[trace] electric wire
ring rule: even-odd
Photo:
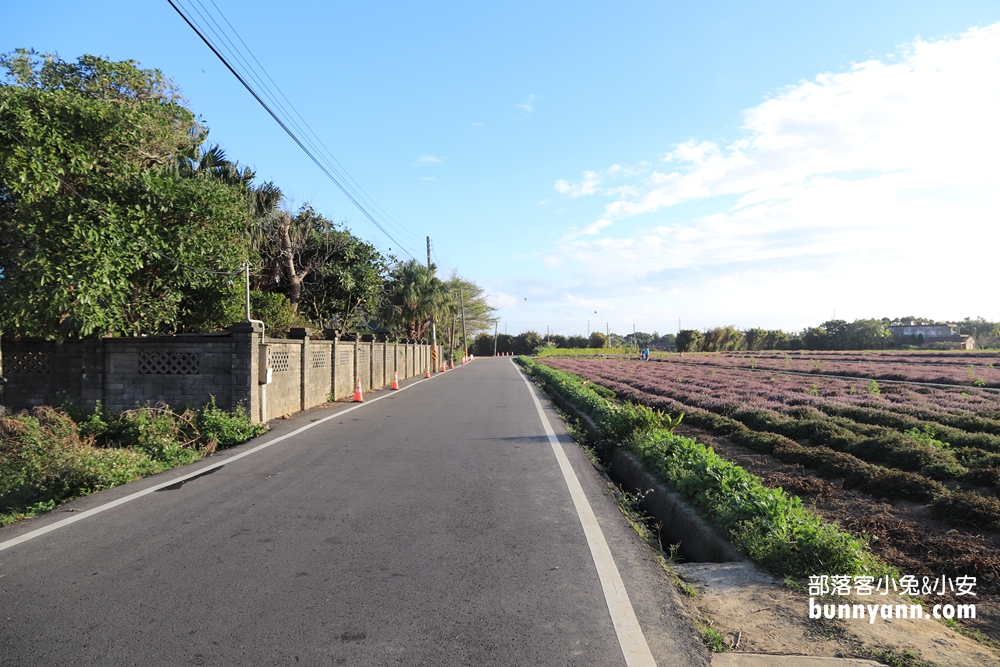
[[[168,254],[150,247],[147,241],[130,233],[115,222],[113,218],[101,208],[99,204],[92,199],[86,197],[71,185],[54,169],[38,156],[36,152],[29,146],[13,131],[0,120],[0,127],[47,171],[51,173],[64,187],[75,195],[82,201],[92,207],[99,216],[121,233],[144,246],[147,252],[160,258],[168,260],[179,266],[205,274],[214,275],[231,276],[242,270],[242,267],[228,272],[211,270],[187,264]]]
[[[246,76],[237,71],[236,67],[220,52],[220,48],[229,51],[224,44],[217,47],[205,33],[212,27],[205,29],[186,13],[172,0],[167,1],[205,44],[300,148],[361,212],[388,238],[411,257],[416,257],[386,228],[390,226],[388,222],[378,220],[370,209],[363,204],[361,195],[354,191],[335,167],[322,159],[322,154],[307,136],[300,138],[290,125],[298,128],[301,133],[305,135],[292,118],[282,118],[271,105],[289,114],[264,84],[260,86],[267,92],[259,92],[246,80],[252,77],[260,84],[261,80],[251,67]],[[310,150],[306,143],[312,144],[315,150]],[[269,104],[262,97],[267,97],[273,104]],[[204,17],[195,9],[194,11],[205,21]],[[238,58],[230,52],[234,62]],[[246,59],[240,58],[242,62],[246,63]]]
[[[351,182],[370,204],[382,214],[393,226],[398,232],[414,242],[418,242],[419,238],[404,228],[372,199],[368,194],[343,167],[305,120],[256,57],[252,51],[213,0],[209,0],[230,29],[246,50],[249,55],[281,96],[288,104],[297,117],[301,120],[306,129],[315,139],[319,146],[326,155],[340,170],[345,178]]]

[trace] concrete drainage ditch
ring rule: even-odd
[[[717,563],[746,561],[741,555],[678,494],[670,490],[649,473],[631,453],[616,448],[605,462],[610,478],[627,492],[643,495],[640,508],[656,521],[659,527],[659,535],[662,545],[680,544],[679,552],[685,562]],[[591,442],[596,443],[600,436],[599,429],[592,418],[554,392],[548,392],[549,397],[565,412],[580,422]]]

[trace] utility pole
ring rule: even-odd
[[[492,356],[496,357],[497,355],[497,345],[498,323],[498,319],[495,323],[494,347],[494,355]]]
[[[438,366],[437,350],[436,341],[436,322],[433,314],[432,313],[430,322],[431,326],[431,365],[436,373]],[[426,238],[427,244],[427,264],[428,270],[433,272],[431,258],[431,239],[428,235]]]
[[[681,319],[679,316],[678,321],[678,333],[680,333],[681,329]]]
[[[587,335],[589,338],[590,332],[590,321],[588,318],[587,323]]]
[[[249,262],[244,263],[245,285],[245,313],[246,321],[251,321],[250,293],[249,266]]]
[[[453,316],[453,321],[451,329],[450,341],[449,348],[449,354],[452,355],[455,348],[455,332],[456,328],[457,314]],[[450,360],[452,357],[450,356]]]
[[[548,342],[550,334],[549,327],[549,325],[547,325],[546,330],[546,342]]]
[[[462,317],[463,350],[463,356],[468,356],[467,334],[465,310],[464,307],[464,289],[460,286],[461,309]]]
[[[636,337],[636,327],[634,323],[633,324],[633,343],[636,347],[638,350],[638,345]]]

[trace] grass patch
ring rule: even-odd
[[[730,648],[724,636],[710,625],[710,621],[704,620],[701,623],[700,632],[702,640],[709,649],[714,653],[719,653],[726,652]]]
[[[29,412],[0,418],[0,525],[6,525],[55,508],[59,504],[73,498],[116,486],[198,460],[217,450],[241,443],[264,432],[266,426],[252,423],[245,410],[223,411],[213,402],[199,410],[187,409],[177,412],[164,405],[144,406],[112,416],[100,408],[90,411],[69,405],[36,408]]]

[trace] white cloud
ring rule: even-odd
[[[516,105],[516,108],[520,110],[523,115],[529,116],[535,112],[535,103],[539,100],[545,99],[544,97],[539,95],[529,94],[524,101]]]
[[[936,42],[916,41],[894,59],[869,61],[789,87],[745,113],[744,136],[730,144],[693,140],[676,145],[654,166],[584,171],[580,182],[556,181],[556,191],[574,198],[589,195],[612,197],[594,222],[572,229],[544,260],[610,292],[654,285],[660,292],[682,286],[668,306],[649,303],[649,309],[690,308],[777,320],[796,309],[804,320],[829,317],[829,308],[858,317],[916,311],[937,317],[986,316],[984,286],[995,282],[994,260],[988,255],[1000,240],[996,211],[1000,209],[1000,112],[1000,28],[999,24]],[[636,218],[616,236],[582,240],[579,236],[612,232],[611,223]],[[698,202],[700,214],[684,217],[675,206]]]
[[[435,155],[420,155],[412,165],[414,167],[421,167],[437,165],[443,162],[443,158]]]

